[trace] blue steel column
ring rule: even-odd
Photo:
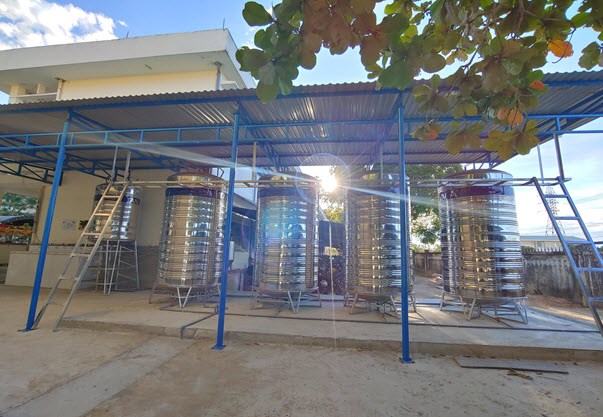
[[[218,323],[216,345],[211,349],[220,350],[226,348],[223,342],[224,334],[224,327],[226,303],[228,267],[232,217],[234,191],[236,168],[237,150],[239,131],[239,113],[235,114],[233,139],[231,155],[231,165],[229,171],[229,181],[227,207],[227,214],[225,227],[221,282],[220,285],[220,293]]]
[[[398,111],[398,130],[399,152],[399,182],[400,204],[401,251],[401,308],[402,330],[402,356],[401,361],[404,363],[413,363],[410,357],[409,340],[408,293],[408,240],[406,223],[407,221],[407,197],[405,158],[405,149],[404,118],[403,114],[404,108],[400,107]]]
[[[65,147],[72,118],[72,113],[70,110],[67,120],[64,125],[59,145],[60,146],[55,169],[51,192],[40,249],[36,273],[32,293],[26,328],[22,331],[31,331],[35,320],[38,301],[41,284],[45,263],[49,239],[59,185],[61,180],[64,159],[66,149]]]

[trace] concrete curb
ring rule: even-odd
[[[505,346],[411,341],[410,345],[411,353],[431,355],[486,357],[510,359],[564,361],[594,361],[603,362],[603,350],[560,348],[552,348],[528,346]],[[225,331],[225,342],[229,342],[283,344],[326,347],[331,348],[359,348],[365,350],[388,351],[397,351],[401,349],[401,341],[321,337],[254,332],[236,331]],[[180,327],[169,327],[133,324],[64,319],[61,328],[83,329],[95,331],[118,332],[137,332],[154,335],[180,337]],[[189,339],[215,339],[215,330],[205,329],[186,328],[182,337]]]

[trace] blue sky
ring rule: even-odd
[[[245,1],[233,0],[214,1],[206,0],[174,0],[170,1],[138,0],[87,0],[50,2],[43,0],[0,0],[0,49],[79,41],[108,39],[221,28],[228,28],[238,46],[252,44],[254,30],[248,27],[241,14]],[[561,139],[566,176],[573,179],[568,186],[573,193],[596,239],[603,240],[603,190],[600,170],[603,157],[603,141],[596,135],[567,135]],[[365,81],[366,73],[361,63],[356,49],[341,56],[332,56],[324,50],[319,54],[317,67],[311,71],[302,70],[295,84],[318,84]],[[517,189],[517,199],[520,227],[523,233],[543,234],[546,226],[546,215],[534,189]],[[584,31],[573,37],[574,56],[544,67],[547,72],[560,72],[581,71],[577,64],[580,51],[594,39],[591,32]],[[538,175],[537,153],[533,151],[530,155],[517,157],[499,167],[518,177],[529,177]],[[553,144],[550,142],[541,147],[546,176],[557,176]],[[584,127],[603,129],[603,119]],[[8,102],[5,94],[0,93],[0,105]],[[270,1],[258,1],[268,8],[272,5]]]

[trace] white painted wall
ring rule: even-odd
[[[88,79],[78,80],[65,80],[58,100],[65,100],[101,97],[112,97],[138,95],[171,93],[215,90],[217,75],[217,71],[197,71],[191,72],[169,73]]]
[[[67,171],[63,176],[63,184],[59,187],[49,242],[52,245],[72,245],[76,243],[81,234],[81,230],[67,230],[64,226],[64,221],[75,221],[77,226],[80,220],[88,220],[93,208],[94,192],[97,185],[103,183],[103,179],[72,171]],[[140,246],[157,246],[159,241],[165,193],[164,189],[142,189],[141,202],[137,239]],[[32,244],[39,244],[42,237],[51,189],[51,185],[44,185],[39,218],[32,239]],[[136,172],[132,179],[149,180],[164,180],[173,172],[166,170],[147,170]]]
[[[42,283],[43,288],[53,286],[66,263],[73,246],[83,232],[77,228],[80,220],[88,220],[92,211],[95,188],[98,184],[104,183],[102,179],[73,171],[66,171],[63,176],[63,180],[58,192],[49,241],[49,246]],[[6,280],[6,285],[32,286],[35,274],[39,251],[39,246],[43,233],[51,190],[51,185],[36,183],[41,191],[37,222],[34,226],[30,251],[11,254]],[[165,192],[164,188],[142,188],[137,238],[138,247],[158,247],[164,211]],[[133,173],[132,180],[164,180],[174,172],[167,170],[140,170]],[[145,269],[143,264],[141,271],[149,270],[141,278],[143,285],[150,286],[154,277],[154,266]],[[237,251],[235,261],[237,268],[245,268],[248,257],[247,252]],[[12,176],[4,175],[0,178],[8,185],[12,179],[17,185],[23,180]],[[65,229],[64,222],[70,223],[75,222],[76,227],[72,230]],[[241,171],[237,178],[248,177],[245,172]],[[237,192],[249,191],[253,190],[237,189]]]

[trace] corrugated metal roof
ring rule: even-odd
[[[268,139],[283,165],[321,165],[341,161],[347,164],[365,164],[374,162],[378,139],[383,140],[384,163],[397,164],[397,105],[403,103],[405,121],[422,120],[425,116],[419,113],[409,88],[402,92],[390,89],[375,91],[376,84],[363,82],[294,87],[291,95],[279,98],[265,105],[258,100],[253,89],[196,92],[62,101],[47,103],[31,103],[0,106],[0,134],[54,133],[48,136],[32,138],[32,143],[38,145],[55,145],[69,109],[112,129],[143,129],[181,127],[212,127],[233,125],[235,113],[240,110],[247,131],[241,130],[240,163],[250,165],[252,158],[252,138]],[[603,111],[603,71],[547,74],[543,81],[549,85],[548,93],[540,97],[540,105],[531,115],[592,114]],[[405,125],[407,163],[462,163],[498,161],[496,153],[464,149],[459,155],[448,155],[442,139],[424,143],[411,139],[408,133],[415,128]],[[229,159],[233,128],[209,129],[182,131],[181,143],[170,147],[187,147],[187,152],[210,158]],[[108,160],[111,152],[85,149],[70,149],[69,154],[84,158]],[[155,143],[176,140],[176,132],[146,132],[143,140]],[[594,119],[590,117],[564,119],[564,129],[574,129]],[[538,119],[542,131],[555,129],[555,119]],[[268,156],[258,146],[257,165],[270,165]],[[140,157],[131,166],[138,168],[149,168],[157,165]],[[78,139],[76,143],[102,143],[101,138],[89,135]],[[121,141],[139,141],[138,133],[111,137]],[[35,160],[34,156],[20,155],[23,160]],[[73,126],[73,131],[86,130],[85,126]],[[443,133],[450,132],[450,127],[445,123]],[[190,141],[204,141],[192,147]],[[278,125],[269,127],[252,127],[267,124]],[[417,85],[427,81],[415,81]],[[300,125],[284,126],[291,123]]]

